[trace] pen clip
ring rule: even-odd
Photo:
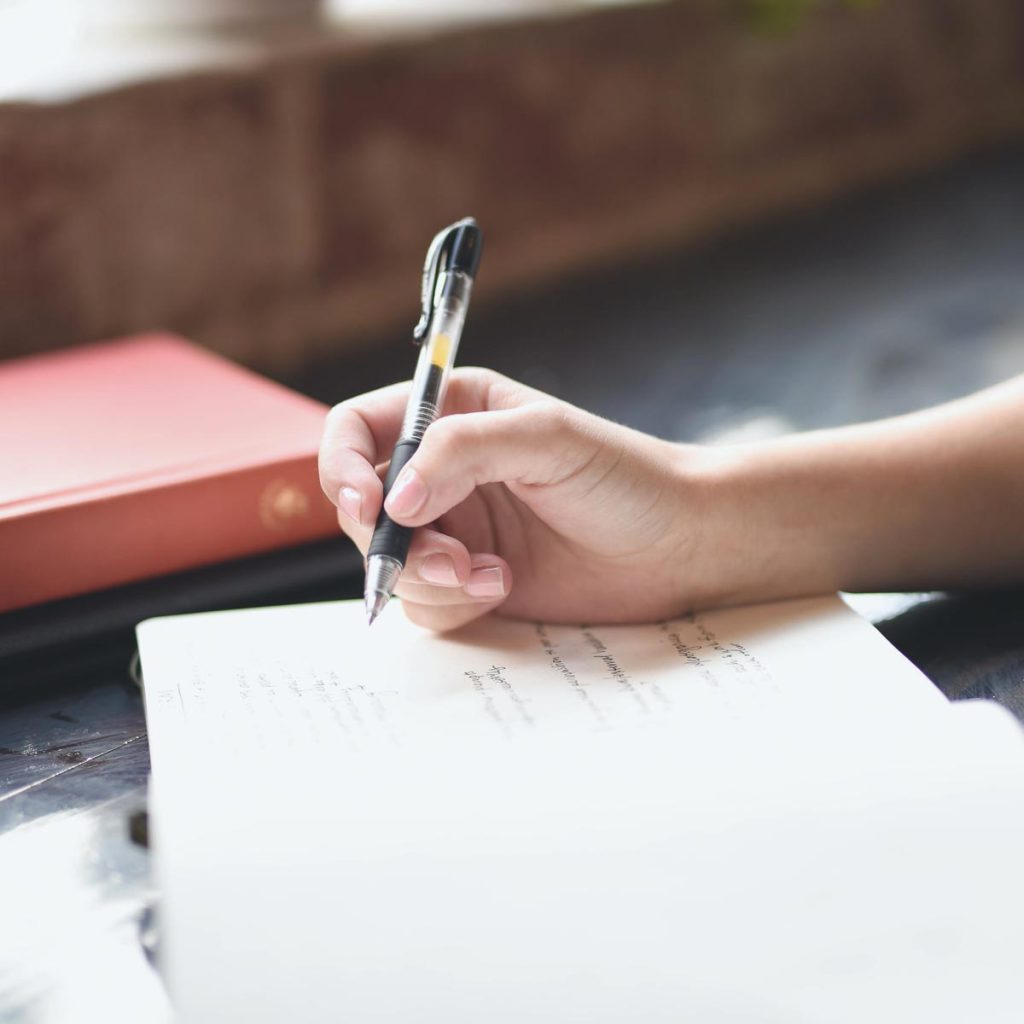
[[[436,294],[440,276],[448,267],[451,258],[452,246],[459,229],[469,224],[475,224],[474,218],[466,218],[448,226],[435,235],[428,248],[422,273],[421,292],[421,316],[413,331],[413,344],[421,345],[429,330],[436,302]]]
[[[426,336],[430,326],[436,299],[435,295],[439,276],[443,271],[441,260],[449,255],[447,244],[454,234],[455,226],[451,225],[435,235],[428,248],[422,273],[421,290],[421,316],[413,331],[413,340],[415,344],[421,344]]]

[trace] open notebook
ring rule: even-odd
[[[1024,746],[1017,723],[993,704],[950,705],[918,671],[835,597],[721,611],[648,626],[555,627],[491,618],[445,638],[423,633],[392,609],[368,632],[358,603],[337,603],[162,618],[138,627],[153,764],[152,814],[165,969],[181,1021],[603,1021],[798,1022],[1018,1020],[1024,1009],[1024,894],[1016,880],[1024,855]]]

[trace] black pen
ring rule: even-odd
[[[469,217],[450,225],[435,236],[428,249],[423,271],[421,290],[422,314],[414,330],[414,340],[421,348],[403,423],[384,482],[384,496],[389,493],[399,473],[416,452],[426,430],[440,413],[465,320],[482,249],[482,233],[475,220]],[[364,592],[368,621],[371,625],[393,594],[406,561],[413,529],[394,523],[382,508],[368,549],[366,579]]]

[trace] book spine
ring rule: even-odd
[[[321,493],[315,459],[307,454],[287,460],[100,498],[0,521],[0,612],[336,535],[338,526],[334,508]]]

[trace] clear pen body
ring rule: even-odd
[[[428,428],[442,413],[450,377],[464,326],[475,274],[479,264],[482,236],[474,220],[467,217],[438,234],[429,247],[423,275],[422,315],[414,333],[421,346],[400,435],[396,442],[384,481],[385,496],[389,493],[416,452]],[[407,558],[414,528],[394,522],[382,507],[367,552],[367,571],[364,591],[368,620],[371,624],[395,591]],[[439,270],[442,260],[449,269]]]
[[[473,281],[467,274],[457,271],[440,274],[437,287],[437,298],[429,330],[422,343],[399,440],[420,442],[428,426],[441,414],[451,373],[466,317]]]

